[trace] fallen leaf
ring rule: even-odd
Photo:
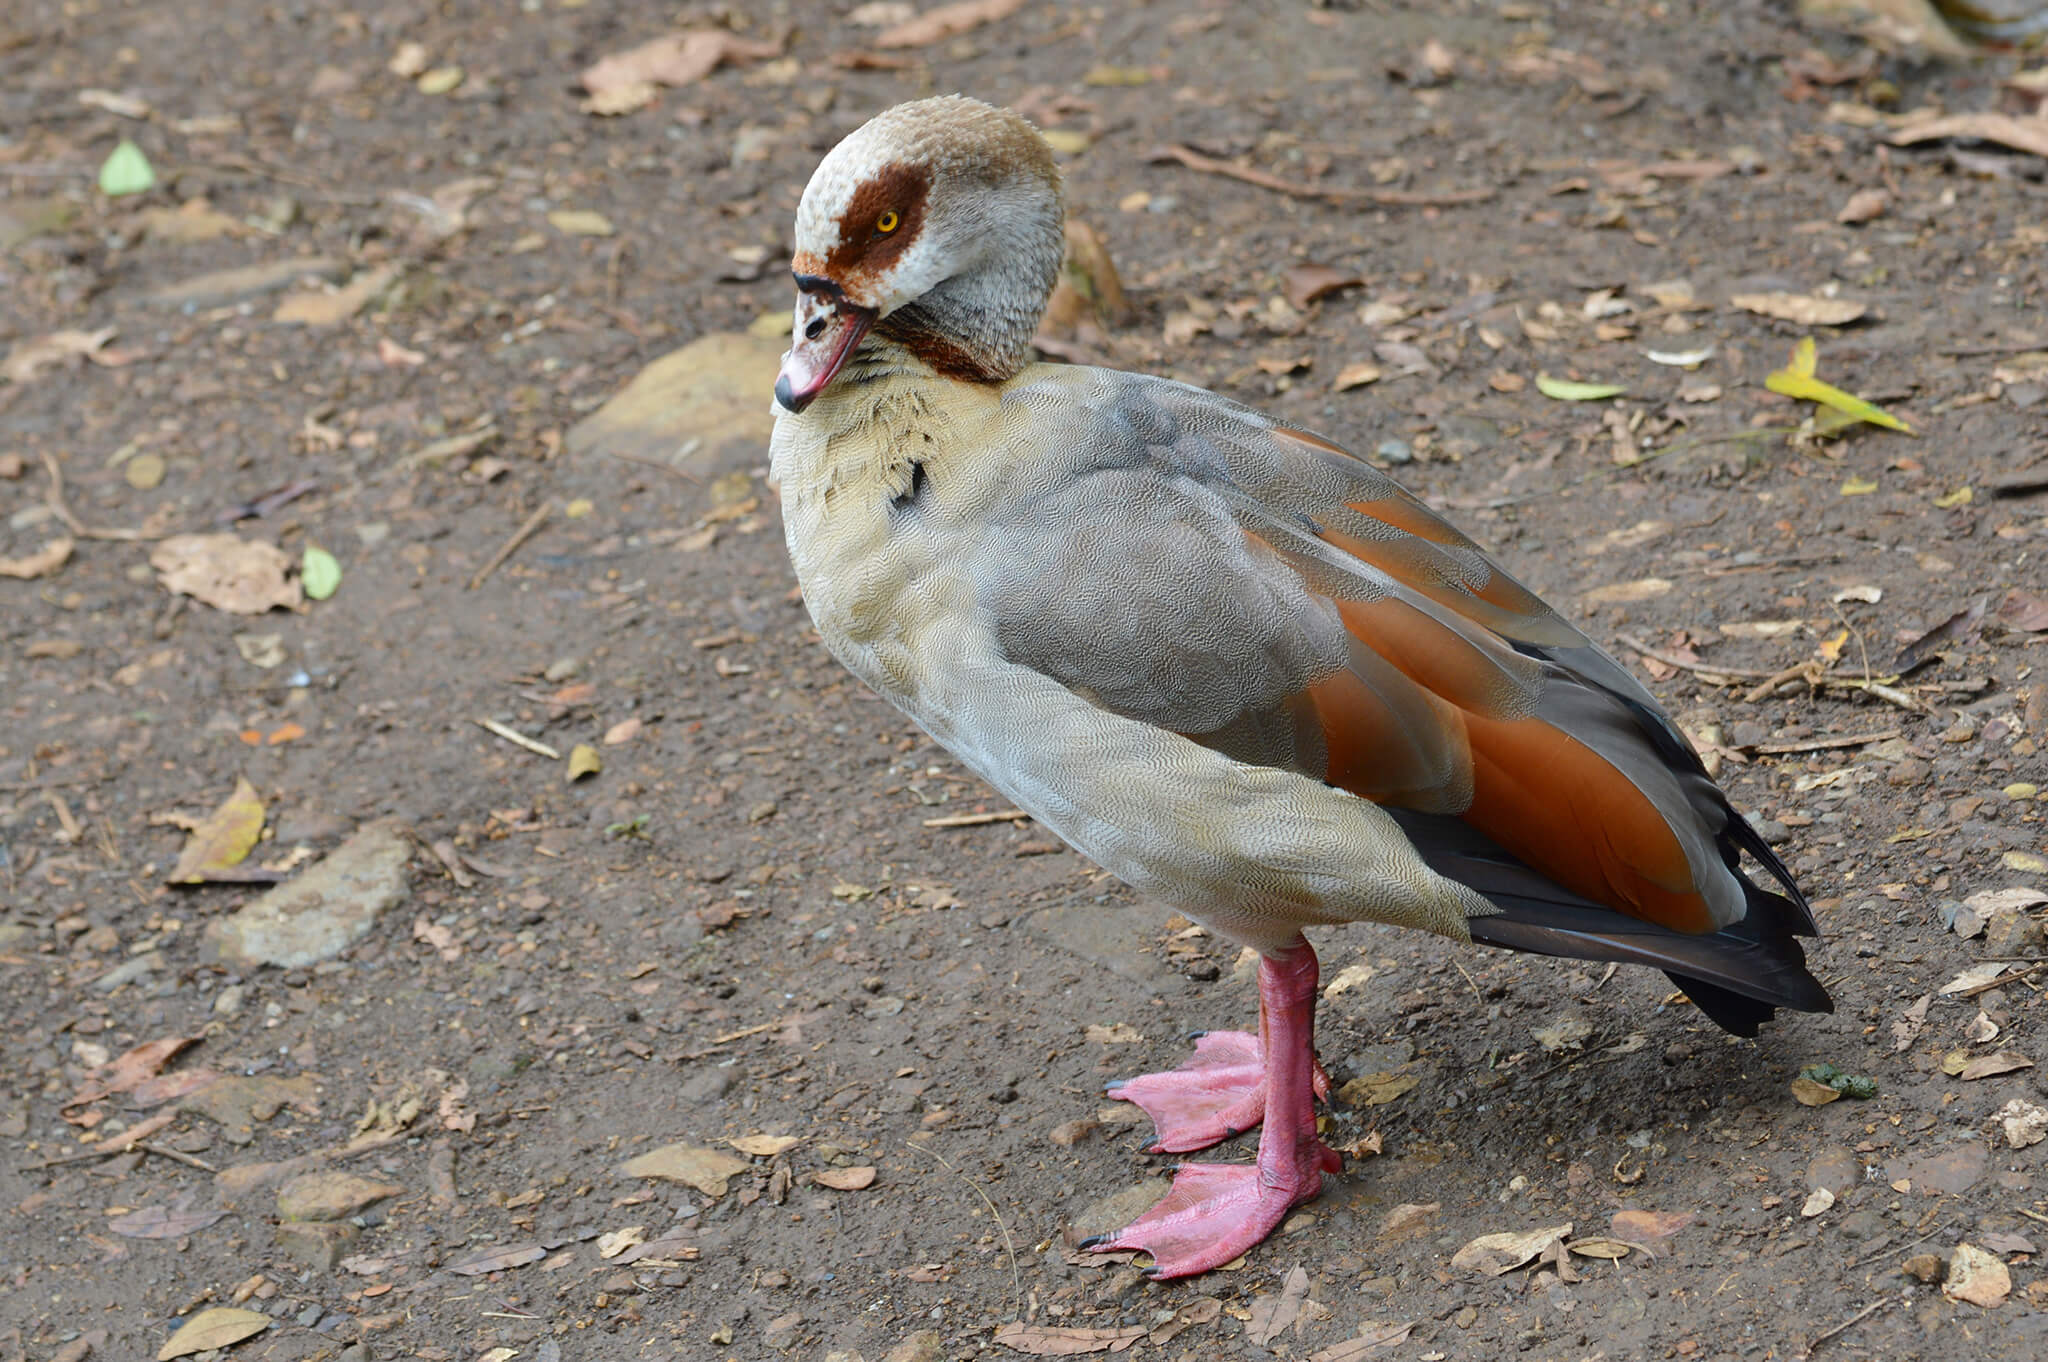
[[[1142,1042],[1144,1036],[1133,1027],[1123,1022],[1109,1025],[1091,1024],[1084,1027],[1084,1038],[1088,1043],[1107,1044],[1130,1044]]]
[[[771,1157],[781,1154],[801,1142],[800,1137],[754,1134],[730,1139],[726,1142],[743,1154],[759,1157]]]
[[[1912,430],[1909,425],[1879,408],[1815,378],[1818,352],[1812,337],[1803,337],[1796,345],[1787,366],[1766,375],[1765,385],[1770,391],[1801,400],[1810,400],[1857,420],[1910,434]],[[1876,490],[1874,481],[1866,490]],[[1851,478],[1851,484],[1862,481]]]
[[[193,828],[175,866],[166,878],[171,884],[196,884],[223,877],[234,878],[227,873],[242,862],[260,839],[266,812],[260,795],[246,777],[239,777],[233,794]]]
[[[580,81],[590,96],[581,106],[583,111],[601,116],[614,116],[634,111],[652,101],[659,86],[679,87],[697,82],[726,63],[738,64],[780,56],[781,44],[742,38],[726,30],[706,28],[666,35],[600,59],[581,74]]]
[[[1950,1258],[1947,1274],[1942,1284],[1942,1294],[1948,1298],[1993,1309],[2005,1302],[2012,1288],[2010,1273],[2002,1260],[1981,1248],[1963,1241],[1957,1245]]]
[[[1785,292],[1734,295],[1730,300],[1733,306],[1758,315],[1803,325],[1841,326],[1861,318],[1867,311],[1867,304],[1846,299],[1828,298]]]
[[[1647,350],[1643,352],[1646,358],[1656,364],[1673,367],[1692,368],[1704,363],[1713,356],[1715,347],[1711,344],[1696,349],[1678,352]]]
[[[615,234],[615,227],[607,217],[594,211],[582,210],[554,210],[547,214],[547,222],[565,235],[581,237],[609,237]]]
[[[1591,1237],[1571,1241],[1564,1246],[1572,1254],[1612,1261],[1620,1261],[1640,1246],[1628,1241],[1605,1237]]]
[[[1889,206],[1890,198],[1889,192],[1881,188],[1867,188],[1853,193],[1836,215],[1836,221],[1843,224],[1856,225],[1871,221],[1884,215]]]
[[[283,633],[265,633],[243,632],[233,635],[233,640],[239,653],[245,661],[258,668],[273,669],[285,660],[284,637]]]
[[[1549,1025],[1532,1028],[1531,1035],[1546,1052],[1555,1052],[1566,1049],[1579,1050],[1594,1031],[1591,1021],[1576,1015],[1568,1015]]]
[[[281,299],[273,314],[273,321],[280,324],[299,324],[316,327],[337,325],[353,317],[380,295],[401,275],[400,266],[389,264],[358,272],[345,285],[331,290],[309,290],[290,293]]]
[[[157,1362],[166,1362],[197,1353],[227,1347],[254,1336],[275,1323],[269,1315],[241,1308],[215,1307],[203,1310],[191,1317],[167,1340],[156,1354]]]
[[[456,1275],[467,1276],[480,1276],[537,1262],[545,1258],[548,1253],[537,1242],[518,1245],[485,1249],[447,1264],[443,1270]]]
[[[66,1110],[83,1106],[108,1096],[131,1091],[163,1070],[171,1059],[204,1038],[196,1035],[179,1035],[159,1038],[139,1044],[107,1063],[96,1067],[87,1074],[78,1092],[64,1104]]]
[[[1554,378],[1546,373],[1539,373],[1535,380],[1539,392],[1554,400],[1573,402],[1598,401],[1623,395],[1628,391],[1624,385],[1607,383],[1579,382]]]
[[[1893,131],[1886,139],[1894,145],[1908,145],[1926,141],[1953,138],[1982,140],[2048,158],[2048,120],[2038,117],[2026,118],[1999,113],[1981,112],[1939,117]]]
[[[578,744],[573,747],[568,759],[566,779],[571,782],[600,773],[603,768],[602,758],[596,747],[588,744]]]
[[[116,328],[108,327],[96,331],[62,330],[31,340],[18,343],[11,348],[5,361],[0,361],[0,377],[18,384],[30,381],[45,369],[79,357],[91,358],[100,354],[117,333]]]
[[[1930,993],[1924,995],[1891,1024],[1895,1053],[1901,1053],[1910,1048],[1925,1026],[1927,1011],[1935,995]]]
[[[874,46],[885,49],[926,46],[967,32],[983,24],[1007,17],[1023,7],[1027,0],[959,0],[959,2],[936,7],[906,22],[884,30],[875,37]]]
[[[1993,961],[1980,964],[1965,970],[1943,985],[1938,991],[1943,996],[1970,991],[1998,979],[2006,972],[2007,966],[2002,962]]]
[[[227,1214],[224,1208],[174,1208],[158,1205],[143,1208],[108,1220],[105,1226],[114,1233],[128,1238],[151,1239],[178,1238],[205,1228],[217,1222]]]
[[[632,1226],[603,1234],[596,1241],[601,1260],[609,1260],[645,1242],[645,1226]]]
[[[1339,1099],[1352,1106],[1374,1106],[1390,1103],[1418,1086],[1421,1080],[1419,1075],[1405,1070],[1393,1072],[1375,1072],[1350,1079],[1338,1089],[1336,1094]]]
[[[1288,267],[1282,275],[1282,288],[1287,301],[1298,311],[1306,311],[1310,304],[1334,292],[1361,284],[1363,280],[1354,272],[1319,263],[1303,263]]]
[[[993,1336],[993,1342],[1021,1353],[1043,1356],[1069,1356],[1113,1350],[1120,1351],[1146,1336],[1147,1330],[1140,1326],[1117,1329],[1106,1329],[1028,1325],[1020,1321],[1013,1321],[1000,1327]]]
[[[1264,1347],[1299,1321],[1309,1294],[1309,1281],[1305,1267],[1296,1266],[1286,1275],[1279,1293],[1260,1297],[1252,1302],[1246,1326],[1246,1339],[1255,1346]]]
[[[306,596],[317,601],[330,599],[338,589],[342,575],[340,564],[331,552],[309,543],[303,551],[301,566],[301,582]]]
[[[2011,1099],[1995,1115],[2009,1146],[2015,1149],[2028,1147],[2048,1139],[2048,1109],[2024,1099]]]
[[[1370,1353],[1405,1341],[1413,1331],[1416,1321],[1365,1327],[1359,1335],[1311,1355],[1308,1362],[1356,1362]]]
[[[1813,1190],[1802,1205],[1801,1216],[1809,1219],[1819,1216],[1833,1207],[1836,1201],[1836,1195],[1830,1188],[1823,1186]]]
[[[1611,604],[1636,602],[1655,598],[1669,593],[1674,586],[1670,580],[1657,577],[1650,577],[1600,586],[1586,592],[1582,599],[1587,604]]]
[[[1660,1247],[1693,1222],[1695,1215],[1685,1212],[1656,1212],[1640,1210],[1624,1210],[1613,1213],[1610,1223],[1611,1232],[1616,1238],[1653,1247]]]
[[[2020,632],[2048,632],[2048,599],[2016,588],[2009,591],[1996,612],[1996,618],[2005,628]]]
[[[878,1170],[872,1166],[856,1166],[845,1168],[826,1168],[813,1173],[812,1180],[819,1185],[835,1190],[856,1191],[865,1189],[875,1182]]]
[[[46,542],[37,552],[20,557],[0,557],[0,576],[26,580],[47,576],[68,562],[75,550],[75,541],[67,536]]]
[[[1976,1081],[2034,1067],[2033,1060],[2016,1051],[2005,1050],[1989,1055],[1983,1055],[1972,1058],[1964,1065],[1959,1076],[1964,1081]]]
[[[1552,1245],[1568,1239],[1573,1229],[1572,1223],[1566,1223],[1521,1233],[1503,1232],[1478,1236],[1456,1252],[1451,1260],[1454,1267],[1498,1276],[1530,1263]]]
[[[103,162],[98,175],[98,184],[101,192],[109,197],[123,197],[146,192],[156,185],[155,172],[146,154],[130,139],[123,137]]]
[[[636,717],[626,719],[609,727],[603,735],[602,741],[605,746],[620,746],[632,741],[642,732],[643,721]]]
[[[620,1166],[619,1172],[626,1177],[648,1177],[682,1182],[713,1198],[724,1197],[731,1177],[753,1168],[747,1160],[717,1150],[678,1143],[664,1146],[630,1160]]]
[[[1837,1101],[1842,1095],[1837,1089],[1803,1076],[1794,1079],[1790,1086],[1792,1096],[1803,1106],[1816,1107]]]
[[[302,603],[300,582],[289,577],[291,561],[279,548],[264,542],[246,540],[224,533],[175,535],[161,541],[151,552],[150,561],[165,589],[190,596],[216,608],[237,614],[258,615],[274,608],[292,608]]]
[[[1341,392],[1378,382],[1383,375],[1381,366],[1368,361],[1350,363],[1340,370],[1333,382],[1332,391]]]

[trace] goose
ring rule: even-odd
[[[1111,1085],[1153,1120],[1156,1152],[1189,1153],[1258,1127],[1254,1164],[1184,1163],[1161,1202],[1088,1249],[1149,1252],[1155,1278],[1195,1275],[1234,1260],[1265,1238],[1342,1163],[1319,1137],[1314,1103],[1329,1092],[1313,1043],[1319,964],[1304,929],[1347,922],[1379,922],[1485,946],[1662,968],[1710,1020],[1748,1037],[1777,1009],[1832,1011],[1797,939],[1819,933],[1789,871],[1709,776],[1686,737],[1633,675],[1419,500],[1338,444],[1204,389],[1135,372],[1033,362],[1031,341],[1063,262],[1063,184],[1045,140],[1017,114],[954,94],[883,111],[826,153],[802,194],[793,229],[793,341],[777,376],[771,452],[790,556],[817,633],[838,660],[998,791],[1111,874],[1257,956],[1258,1032],[1207,1032],[1183,1067]]]

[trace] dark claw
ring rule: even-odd
[[[1160,1279],[1160,1269],[1156,1263],[1155,1265],[1141,1269],[1141,1275],[1147,1279],[1156,1281]]]
[[[1191,1041],[1197,1041],[1210,1033],[1206,1029],[1191,1032],[1187,1034],[1186,1038]]]
[[[1077,1250],[1088,1251],[1097,1245],[1108,1241],[1112,1236],[1108,1234],[1100,1234],[1087,1237],[1077,1243]]]

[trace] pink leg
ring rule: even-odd
[[[1260,963],[1264,1124],[1255,1165],[1184,1165],[1178,1170],[1173,1187],[1163,1200],[1122,1231],[1083,1244],[1102,1251],[1143,1250],[1156,1259],[1148,1274],[1156,1278],[1180,1277],[1211,1270],[1241,1255],[1274,1231],[1290,1209],[1320,1194],[1322,1173],[1341,1171],[1341,1158],[1317,1138],[1313,1108],[1317,1070],[1313,1050],[1313,1019],[1317,978],[1317,959],[1304,939]],[[1198,1063],[1179,1073],[1198,1072],[1208,1067]]]

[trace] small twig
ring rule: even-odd
[[[995,812],[944,816],[923,820],[922,825],[928,828],[956,828],[982,826],[999,823],[1027,821],[1033,816],[1024,810],[1015,808]]]
[[[1715,676],[1736,680],[1758,680],[1771,674],[1758,670],[1728,667],[1687,658],[1652,646],[1630,634],[1618,632],[1615,636],[1618,641],[1647,658],[1680,669],[1710,677]]]
[[[1182,145],[1168,145],[1157,149],[1150,158],[1154,161],[1173,160],[1194,171],[1231,178],[1292,197],[1326,200],[1338,204],[1365,202],[1387,206],[1423,207],[1452,206],[1481,202],[1493,198],[1496,191],[1490,187],[1443,191],[1371,190],[1304,185],[1261,170],[1206,156]]]
[[[655,460],[640,457],[613,450],[602,450],[607,456],[660,471],[680,478],[694,485],[701,485],[703,480],[696,475],[684,469]]]
[[[543,502],[505,542],[467,583],[467,590],[475,591],[529,539],[538,532],[551,514],[551,505]]]
[[[1021,1318],[1025,1298],[1021,1288],[1021,1277],[1015,1245],[1008,1228],[992,1200],[978,1184],[967,1178],[953,1165],[936,1151],[905,1140],[906,1147],[929,1155],[973,1190],[981,1199],[1001,1231],[1008,1253],[1013,1279],[1013,1290],[1015,1294],[1015,1309]]]
[[[1794,742],[1753,744],[1748,750],[1765,755],[1790,754],[1862,746],[1901,737],[1904,731],[1894,728],[1871,733],[1823,738]]]
[[[134,1148],[152,1154],[210,1173],[219,1173],[219,1168],[195,1156],[168,1147],[145,1141],[137,1143]]]
[[[1754,704],[1759,703],[1782,685],[1790,681],[1803,680],[1811,687],[1818,687],[1821,680],[1817,670],[1818,664],[1813,662],[1801,662],[1766,676],[1759,684],[1743,695],[1743,703]]]
[[[473,721],[495,735],[524,749],[553,760],[560,760],[560,753],[552,747],[524,735],[495,720],[479,717]]]
[[[46,504],[76,538],[121,542],[143,542],[165,538],[167,533],[152,533],[137,529],[114,529],[88,526],[81,522],[65,501],[63,476],[57,459],[45,452],[41,457],[51,482],[51,486],[46,496]]]
[[[1835,1338],[1873,1315],[1898,1303],[1895,1298],[1886,1297],[1880,1299],[1853,1316],[1816,1336],[1798,1356],[1802,1359],[1811,1356],[1822,1344]]]
[[[1982,984],[1959,990],[1952,994],[1944,995],[1959,998],[1973,998],[1987,992],[2029,979],[2033,976],[2048,971],[2048,961],[2025,969],[2005,974]]]

